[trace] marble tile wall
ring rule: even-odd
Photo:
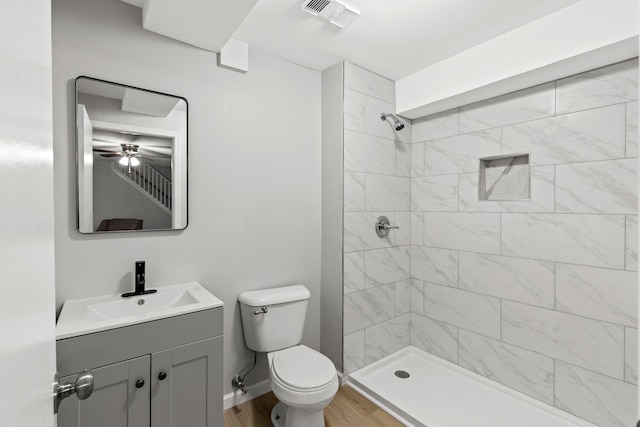
[[[344,66],[344,305],[344,345],[343,372],[348,374],[409,345],[411,340],[412,285],[411,278],[411,248],[412,134],[412,127],[409,120],[404,120],[406,127],[401,131],[395,131],[391,123],[380,119],[380,113],[395,113],[395,86],[394,82],[345,61]],[[378,238],[374,228],[375,220],[382,215],[387,216],[393,225],[398,225],[400,229],[394,230],[385,238]],[[441,202],[426,193],[423,205],[430,207]],[[457,198],[453,198],[452,209],[457,208]]]
[[[345,332],[345,361],[355,369],[407,343],[407,330],[410,344],[603,427],[635,425],[637,370],[637,301],[638,63],[635,59],[413,121],[411,155],[403,157],[403,164],[410,166],[411,178],[408,184],[395,162],[387,159],[384,167],[380,138],[389,138],[367,123],[367,97],[374,97],[376,91],[360,89],[358,103],[351,101],[347,116],[356,116],[359,129],[372,132],[371,148],[360,160],[350,159],[353,188],[372,182],[379,196],[356,190],[345,205],[403,215],[408,224],[411,247],[406,261],[406,248],[398,243],[398,234],[383,242],[357,235],[356,219],[349,246],[345,243],[345,289],[348,301],[373,309],[375,314],[354,319]],[[529,152],[531,169],[531,199],[524,201],[478,201],[478,158]],[[402,310],[389,300],[400,297]],[[393,101],[378,95],[377,104]],[[367,260],[376,260],[373,271]]]

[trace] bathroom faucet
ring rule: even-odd
[[[145,261],[135,261],[135,285],[134,292],[130,292],[122,294],[122,297],[126,297],[143,295],[157,292],[157,290],[145,290]]]

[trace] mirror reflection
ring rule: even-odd
[[[78,230],[82,233],[147,230],[185,229],[187,221],[187,103],[184,98],[86,77],[79,77],[76,81],[76,119],[78,182]]]

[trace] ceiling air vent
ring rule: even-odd
[[[317,16],[324,8],[332,2],[331,0],[313,0],[309,1],[305,1],[303,5],[304,10]]]
[[[303,10],[314,15],[325,19],[338,27],[343,28],[353,22],[360,13],[360,11],[338,0],[305,0],[301,6]]]

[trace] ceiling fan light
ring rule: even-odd
[[[133,157],[130,158],[131,166],[133,166],[134,167],[139,165],[140,163],[140,162],[137,158]]]
[[[124,156],[122,157],[121,157],[118,163],[123,166],[127,166],[128,164],[128,157]]]

